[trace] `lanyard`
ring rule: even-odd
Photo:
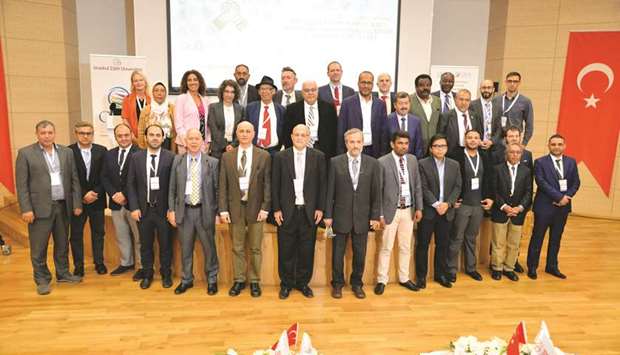
[[[478,151],[476,151],[476,155],[477,159],[475,167],[471,158],[467,152],[464,153],[467,158],[472,169],[474,173],[474,177],[476,177],[478,175],[478,171],[480,163],[480,157],[478,153]]]
[[[508,108],[504,110],[505,105],[505,101],[506,97],[504,94],[502,97],[502,108],[504,111],[504,115],[510,111],[518,99],[520,95],[520,93],[519,92],[512,102]]]
[[[140,98],[136,97],[136,101],[139,108],[141,112],[142,112],[146,104],[146,95],[145,98],[142,100],[138,99]],[[142,105],[141,102],[141,100],[142,101]]]
[[[56,172],[57,168],[56,164],[55,163],[56,159],[55,148],[54,146],[52,152],[52,157],[50,158],[48,153],[44,150],[43,151],[44,155],[49,167],[51,173],[52,172]]]

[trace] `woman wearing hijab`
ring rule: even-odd
[[[176,130],[176,141],[178,153],[183,155],[186,151],[185,146],[185,138],[187,131],[191,128],[196,128],[201,132],[204,142],[202,149],[203,152],[208,152],[209,144],[211,140],[207,122],[207,118],[208,102],[206,96],[206,85],[202,75],[196,70],[190,70],[185,72],[181,80],[180,91],[183,93],[177,97],[176,101],[174,118]]]
[[[130,127],[132,135],[132,141],[137,144],[138,130],[138,123],[141,113],[144,109],[151,101],[151,97],[147,94],[148,90],[148,83],[145,75],[140,70],[136,70],[131,73],[130,81],[131,79],[131,93],[123,99],[121,115],[124,123]]]
[[[162,147],[176,153],[176,143],[174,140],[176,135],[174,121],[174,105],[168,102],[167,97],[167,87],[161,82],[157,82],[152,89],[152,95],[153,99],[149,105],[147,105],[141,113],[138,126],[138,146],[142,149],[147,149],[146,139],[144,132],[145,128],[152,124],[158,124],[164,129],[164,139]]]
[[[234,80],[224,80],[221,84],[218,90],[218,94],[219,102],[210,104],[208,114],[208,126],[212,137],[211,152],[213,156],[219,159],[224,152],[232,150],[235,139],[235,130],[237,125],[243,118],[245,114],[244,107],[236,102],[239,98],[240,90],[237,84]]]

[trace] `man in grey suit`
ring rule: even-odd
[[[493,95],[495,91],[495,87],[492,80],[486,79],[480,84],[480,96],[478,99],[471,101],[470,109],[479,120],[482,128],[482,133],[480,146],[481,150],[490,151],[496,147],[502,141],[502,132],[500,124],[501,112],[501,107],[493,104]]]
[[[43,120],[36,124],[36,134],[38,142],[23,148],[19,150],[16,162],[16,184],[18,200],[22,214],[22,218],[28,225],[30,252],[34,276],[38,294],[45,295],[50,293],[50,284],[52,277],[47,264],[47,249],[50,233],[52,234],[54,242],[54,260],[57,282],[79,283],[82,277],[72,275],[69,271],[68,248],[68,230],[71,214],[78,216],[82,213],[81,188],[72,151],[66,147],[55,144],[55,126],[51,121]]]
[[[437,131],[440,113],[440,102],[437,98],[430,95],[430,91],[432,84],[432,80],[430,76],[426,74],[420,74],[415,79],[415,87],[416,93],[411,96],[411,101],[410,112],[414,115],[420,118],[422,132],[423,146],[425,157],[428,153],[428,143],[431,137],[435,135]]]
[[[351,235],[353,254],[353,266],[350,281],[353,292],[357,298],[365,298],[362,279],[364,268],[369,227],[376,231],[379,227],[381,195],[381,167],[375,158],[362,154],[363,142],[363,133],[360,129],[352,128],[343,134],[348,152],[330,159],[325,216],[324,222],[327,228],[332,228],[335,235],[332,244],[332,298],[342,298],[342,288],[345,282],[343,269],[346,243],[346,236]]]
[[[200,152],[203,141],[200,131],[195,128],[188,130],[185,138],[187,150],[185,154],[175,156],[170,177],[169,198],[167,218],[172,226],[179,228],[179,237],[181,244],[183,276],[181,282],[175,290],[175,294],[182,294],[188,289],[193,287],[193,257],[195,241],[197,235],[202,246],[204,259],[204,269],[208,284],[207,291],[209,295],[215,295],[217,291],[217,283],[218,263],[215,240],[215,224],[218,206],[217,195],[218,191],[218,160]]]
[[[447,137],[448,143],[448,156],[454,159],[455,155],[461,152],[465,145],[465,132],[471,129],[478,131],[482,136],[482,129],[478,117],[475,117],[469,109],[471,97],[471,93],[466,89],[462,89],[457,92],[455,108],[440,114],[440,118],[438,126],[438,132],[443,134]]]
[[[422,217],[423,200],[421,182],[416,156],[409,154],[409,134],[405,131],[396,131],[391,138],[392,152],[382,157],[378,160],[382,168],[382,188],[381,223],[384,227],[383,237],[379,255],[377,273],[377,284],[374,291],[376,295],[382,295],[389,279],[388,275],[390,258],[395,240],[398,236],[399,252],[399,258],[398,277],[400,285],[412,291],[418,291],[417,287],[409,278],[409,272],[411,249],[411,241],[413,234],[414,221],[419,222]]]
[[[289,66],[282,68],[281,74],[281,78],[282,90],[278,90],[275,95],[273,99],[276,103],[280,104],[285,107],[293,103],[302,101],[303,99],[301,91],[295,90],[295,86],[297,82],[296,72]]]
[[[416,270],[416,279],[418,288],[425,288],[428,265],[428,249],[432,235],[435,234],[434,273],[434,280],[444,287],[452,287],[448,277],[447,263],[450,227],[455,214],[454,209],[456,201],[460,195],[462,182],[459,164],[446,156],[447,148],[447,138],[440,133],[431,138],[429,151],[431,155],[419,161],[423,195],[423,217],[419,225],[415,248]]]

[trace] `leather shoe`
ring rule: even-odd
[[[44,283],[37,285],[37,293],[40,295],[47,295],[51,292],[50,285],[49,283]]]
[[[185,293],[186,291],[187,290],[193,287],[193,283],[192,282],[188,283],[184,283],[182,282],[175,288],[174,293],[178,295],[179,294]]]
[[[444,276],[439,276],[434,279],[434,281],[438,283],[442,286],[446,288],[451,288],[452,286],[452,285],[448,279]]]
[[[492,279],[496,280],[500,280],[502,275],[501,271],[493,270],[491,272]]]
[[[76,275],[72,275],[68,272],[62,275],[57,275],[56,279],[58,283],[79,283],[82,281],[82,277]]]
[[[534,280],[538,279],[537,278],[537,272],[534,270],[528,270],[527,276],[531,279]]]
[[[303,295],[304,297],[309,298],[313,298],[314,296],[312,289],[309,286],[305,285],[300,289],[299,290]]]
[[[512,281],[518,281],[519,279],[518,275],[513,271],[503,271],[503,275],[504,275],[509,279]]]
[[[425,289],[426,287],[426,279],[418,278],[416,281],[416,285],[418,288],[419,289]]]
[[[450,274],[447,278],[451,283],[455,283],[456,281],[456,275],[454,274]]]
[[[95,265],[95,269],[97,273],[97,274],[102,275],[107,274],[108,271],[107,270],[106,266],[103,264],[97,264]]]
[[[419,289],[417,285],[415,284],[410,280],[409,280],[405,282],[399,282],[399,285],[408,289],[412,291],[419,291]]]
[[[545,272],[551,275],[561,279],[566,279],[567,277],[557,269],[553,269],[555,270],[546,270]]]
[[[150,287],[153,280],[151,277],[147,277],[149,278],[143,278],[141,282],[140,283],[140,288],[143,289],[147,289]]]
[[[342,287],[333,287],[331,294],[333,298],[340,299],[342,298]]]
[[[352,290],[356,298],[360,299],[364,299],[366,296],[366,295],[361,286],[354,286],[353,285]]]
[[[238,296],[245,287],[245,282],[234,282],[234,283],[230,290],[229,291],[229,295],[232,296]]]
[[[84,266],[82,265],[77,265],[74,270],[73,275],[77,276],[84,277]]]
[[[168,288],[172,287],[173,283],[172,278],[170,275],[164,275],[166,276],[162,276],[162,287],[164,288]]]
[[[282,286],[280,289],[279,294],[279,298],[282,299],[286,299],[289,297],[291,289],[287,287]]]
[[[212,296],[213,295],[217,294],[218,290],[218,288],[217,283],[209,283],[207,289],[207,294]]]
[[[514,272],[521,273],[525,272],[524,271],[524,268],[520,265],[518,261],[516,261],[514,268]]]
[[[259,283],[255,282],[251,283],[250,284],[250,288],[251,296],[254,297],[260,297],[262,293]]]
[[[381,283],[377,283],[374,289],[374,293],[377,295],[382,295],[384,293],[385,285],[386,284]]]
[[[143,275],[144,273],[143,269],[138,269],[134,274],[132,277],[132,280],[135,281],[139,281],[143,279]]]
[[[134,265],[125,266],[121,265],[114,270],[109,274],[112,276],[117,276],[122,274],[130,270],[132,270],[134,269]]]
[[[482,281],[482,278],[481,274],[476,271],[471,271],[473,272],[467,272],[465,273],[473,279],[477,281]]]

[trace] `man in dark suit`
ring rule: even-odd
[[[462,89],[457,92],[455,108],[441,113],[438,128],[438,132],[443,134],[447,137],[448,143],[448,151],[447,155],[453,159],[458,154],[462,152],[465,145],[465,132],[471,129],[478,131],[482,136],[482,127],[477,117],[475,117],[469,109],[471,97],[470,92],[466,89]]]
[[[295,86],[297,82],[296,72],[289,66],[282,68],[281,75],[282,90],[277,90],[274,97],[274,101],[285,107],[293,103],[298,102],[302,100],[302,94],[299,90],[295,90]]]
[[[102,183],[108,195],[111,212],[120,254],[120,265],[109,274],[116,277],[133,269],[138,268],[133,277],[133,281],[142,280],[142,273],[140,253],[140,239],[136,221],[131,218],[128,201],[127,177],[132,154],[140,151],[138,147],[132,144],[130,127],[122,122],[113,129],[118,146],[108,151],[105,156],[102,174]]]
[[[188,130],[185,138],[187,150],[185,154],[175,156],[171,173],[168,200],[169,209],[167,217],[171,225],[178,228],[178,236],[181,243],[183,276],[181,282],[175,290],[175,294],[181,294],[193,286],[193,258],[195,241],[197,236],[201,244],[204,260],[204,272],[208,284],[207,291],[209,295],[216,295],[217,289],[218,261],[215,240],[215,223],[218,207],[218,160],[201,152],[203,141],[201,133],[197,128]]]
[[[476,270],[477,263],[476,252],[476,239],[478,235],[484,212],[490,210],[493,204],[493,198],[490,186],[490,178],[492,170],[492,166],[485,152],[479,149],[480,143],[480,132],[470,129],[465,134],[465,148],[459,154],[455,154],[454,158],[460,165],[462,181],[461,193],[456,205],[454,224],[451,231],[448,265],[450,281],[455,283],[459,256],[464,244],[465,267],[465,273],[475,280],[482,281],[482,276]]]
[[[389,117],[389,114],[395,111],[395,107],[396,93],[391,92],[392,84],[392,80],[390,75],[386,73],[382,73],[378,75],[376,84],[378,88],[378,92],[372,92],[373,98],[379,98],[385,103],[386,107],[386,113]]]
[[[263,235],[263,225],[268,216],[271,205],[271,156],[263,150],[252,145],[255,133],[253,125],[245,121],[238,124],[236,133],[240,145],[232,150],[223,154],[220,166],[219,187],[219,208],[221,220],[229,225],[229,230],[232,237],[233,249],[233,261],[234,283],[229,292],[229,296],[238,296],[245,287],[249,278],[251,297],[257,297],[261,296],[260,279],[262,256],[261,247]],[[246,278],[246,243],[250,252],[250,269]]]
[[[307,81],[302,84],[302,90],[303,100],[287,106],[284,117],[284,145],[287,149],[293,145],[291,135],[294,127],[300,124],[306,125],[310,131],[310,135],[309,146],[322,151],[327,160],[336,155],[337,127],[337,115],[334,107],[326,102],[317,98],[317,85],[315,81]]]
[[[317,224],[322,220],[325,207],[326,189],[326,167],[325,154],[315,149],[307,147],[310,140],[310,129],[301,123],[293,128],[292,137],[293,147],[277,153],[273,160],[272,173],[272,200],[275,220],[278,226],[278,269],[281,282],[279,295],[280,299],[287,299],[293,287],[299,290],[306,297],[313,297],[313,293],[308,285],[312,277]]]
[[[68,248],[68,229],[71,215],[80,215],[82,211],[81,189],[73,154],[69,148],[55,144],[55,127],[52,122],[44,120],[37,123],[35,130],[38,142],[18,150],[15,167],[17,196],[23,220],[28,224],[28,233],[31,262],[38,295],[46,295],[50,293],[50,284],[52,276],[47,265],[47,250],[50,233],[53,237],[54,243],[54,261],[57,282],[79,283],[83,278],[69,273]]]
[[[441,74],[440,81],[440,86],[441,90],[436,91],[431,94],[440,99],[441,105],[441,113],[447,112],[455,108],[456,92],[452,91],[455,81],[455,77],[453,73],[449,72],[445,72]]]
[[[387,116],[387,133],[389,137],[393,137],[396,132],[401,131],[407,132],[409,137],[408,148],[408,153],[415,155],[419,160],[425,155],[424,151],[422,133],[421,122],[420,118],[410,113],[410,102],[409,95],[405,92],[400,92],[396,95],[394,103],[396,110]]]
[[[497,145],[495,149],[491,151],[491,155],[494,166],[495,165],[505,162],[506,152],[506,147],[511,144],[520,144],[522,139],[522,132],[520,128],[514,126],[509,128],[505,131],[505,135],[504,139],[501,143]],[[532,152],[523,147],[523,150],[520,163],[528,167],[531,171],[533,176],[534,168],[534,162]]]
[[[328,84],[320,87],[318,93],[320,99],[333,105],[338,115],[339,114],[342,102],[346,98],[354,95],[355,93],[354,89],[341,83],[342,73],[343,73],[341,64],[336,61],[331,61],[327,67],[327,74],[330,80]]]
[[[338,121],[338,136],[337,141],[338,147],[337,152],[341,154],[345,152],[345,146],[343,138],[345,132],[353,128],[359,128],[363,133],[363,153],[371,156],[377,158],[385,154],[389,151],[389,140],[386,127],[387,116],[384,102],[379,99],[372,98],[372,90],[374,77],[371,72],[365,71],[359,74],[358,80],[359,94],[349,97],[343,101]]]
[[[128,192],[129,207],[133,219],[138,222],[141,248],[141,259],[143,270],[140,286],[143,290],[149,288],[153,279],[153,270],[154,258],[153,245],[156,233],[159,247],[160,271],[162,279],[162,287],[167,288],[172,287],[172,272],[171,268],[172,256],[172,243],[170,226],[165,218],[168,211],[168,197],[170,177],[170,173],[174,158],[174,153],[161,147],[164,134],[162,127],[156,124],[151,124],[144,129],[147,142],[147,149],[133,154],[128,173]]]
[[[332,243],[332,298],[342,298],[342,289],[345,283],[343,268],[347,235],[351,237],[353,253],[353,266],[350,281],[354,295],[358,298],[365,298],[362,279],[365,262],[367,241],[370,228],[377,230],[380,225],[381,181],[381,167],[376,159],[362,153],[363,143],[363,132],[359,129],[353,128],[345,133],[345,142],[347,149],[347,153],[332,158],[329,167],[329,171],[325,217],[324,221],[327,228],[332,229],[335,234]]]
[[[285,108],[281,105],[273,101],[274,94],[277,89],[272,78],[263,75],[261,82],[256,85],[260,96],[260,101],[256,101],[248,104],[246,108],[246,116],[245,121],[249,121],[254,127],[254,131],[257,132],[253,142],[255,146],[265,149],[272,156],[281,149],[284,137],[283,133]]]
[[[239,87],[240,91],[238,99],[238,103],[245,108],[249,103],[260,100],[257,89],[251,85],[247,84],[250,77],[249,67],[244,64],[238,64],[235,68],[234,77]]]
[[[105,229],[104,210],[107,206],[105,192],[101,177],[104,159],[107,149],[103,146],[93,143],[94,135],[94,129],[92,123],[80,121],[74,125],[74,133],[78,142],[68,146],[73,152],[81,188],[81,192],[83,207],[83,213],[78,216],[71,216],[71,227],[70,242],[74,266],[74,275],[84,277],[84,240],[83,231],[87,217],[90,225],[93,258],[96,272],[101,275],[107,273],[103,254]]]
[[[482,134],[480,148],[486,151],[492,151],[495,147],[501,143],[503,135],[500,124],[501,112],[501,108],[497,105],[493,105],[493,95],[495,91],[495,87],[493,81],[487,79],[482,82],[480,86],[480,96],[478,99],[471,101],[470,110],[476,118],[478,118],[483,131]]]
[[[549,237],[545,272],[562,279],[567,277],[559,271],[558,257],[562,235],[568,215],[571,211],[571,202],[580,187],[579,173],[575,159],[564,155],[565,138],[558,134],[554,134],[549,138],[548,145],[550,154],[537,159],[535,165],[535,179],[538,187],[533,205],[534,219],[534,226],[529,245],[527,262],[528,268],[528,278],[537,279],[536,270],[538,266],[542,244],[547,230],[549,230]]]
[[[491,185],[495,195],[491,218],[493,225],[491,264],[492,264],[492,278],[499,281],[503,275],[514,281],[518,281],[518,275],[513,271],[518,256],[519,246],[521,238],[522,228],[527,211],[530,207],[532,199],[532,185],[531,170],[524,165],[520,163],[523,148],[520,144],[514,143],[508,145],[506,152],[506,162],[495,166]]]
[[[432,78],[427,74],[420,74],[415,79],[415,87],[416,93],[411,95],[411,103],[410,112],[420,119],[422,131],[424,157],[428,154],[428,143],[431,137],[435,135],[437,131],[440,113],[440,101],[434,96],[429,93],[432,85]]]

